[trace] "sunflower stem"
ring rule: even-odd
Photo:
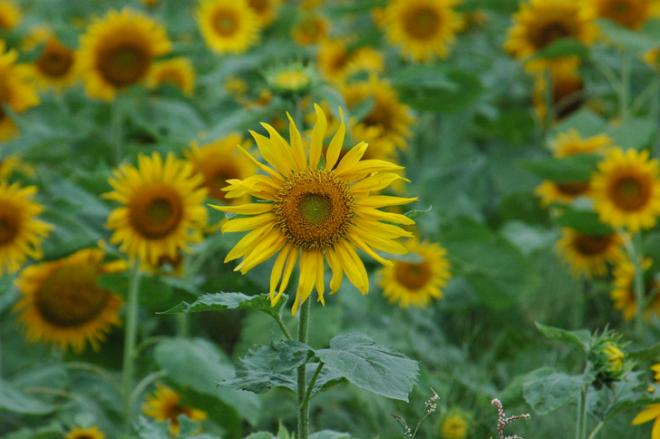
[[[636,234],[633,238],[630,247],[631,257],[634,267],[634,284],[633,284],[635,299],[637,305],[636,322],[636,334],[641,338],[643,333],[644,325],[644,314],[646,306],[644,295],[644,282],[643,277],[644,269],[643,254],[640,234]]]
[[[621,79],[619,91],[620,117],[622,122],[626,120],[628,116],[629,99],[630,77],[631,60],[630,53],[626,50],[622,48],[621,73]]]
[[[121,163],[123,152],[123,125],[122,127],[123,117],[121,103],[121,98],[117,97],[112,104],[111,111],[111,143],[115,153],[115,159],[117,164]]]
[[[577,413],[577,420],[576,439],[586,439],[587,429],[587,396],[588,386],[585,385],[581,388],[578,402]]]
[[[134,373],[134,365],[137,336],[138,301],[139,297],[140,275],[140,271],[139,262],[135,261],[133,265],[131,275],[128,292],[128,298],[126,306],[126,315],[122,379],[122,394],[124,405],[124,413],[126,426],[129,427],[132,412],[131,395],[133,389]]]
[[[177,336],[183,338],[188,337],[189,333],[189,317],[187,313],[179,313],[181,314],[176,314],[176,318]]]
[[[600,421],[597,425],[592,431],[589,436],[588,439],[594,439],[603,427],[604,425],[604,421]]]
[[[306,364],[302,364],[297,370],[298,410],[297,439],[308,439],[309,431],[309,405],[304,403],[306,394]],[[298,341],[306,344],[308,340],[309,323],[311,300],[307,299],[301,307],[300,312],[298,331]]]

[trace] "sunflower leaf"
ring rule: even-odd
[[[30,415],[44,415],[52,412],[56,408],[51,404],[40,400],[26,394],[15,388],[8,382],[0,379],[0,410],[6,410],[9,412]]]
[[[268,294],[260,294],[251,296],[237,292],[222,292],[202,295],[191,303],[184,301],[169,309],[157,314],[171,314],[188,313],[207,312],[231,310],[254,310],[261,311],[274,316],[278,314],[287,301],[287,297],[283,296],[277,304],[273,307]]]
[[[582,351],[587,352],[591,343],[591,336],[589,331],[585,330],[570,331],[546,325],[536,322],[535,324],[538,330],[546,337],[550,339],[567,342],[578,346]]]

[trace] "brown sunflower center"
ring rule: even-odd
[[[239,27],[239,20],[234,11],[227,9],[220,9],[213,15],[212,20],[212,25],[216,33],[224,37],[230,37],[235,34]]]
[[[63,76],[69,72],[74,62],[74,55],[72,51],[65,47],[57,43],[53,42],[48,44],[45,48],[43,53],[36,62],[38,69],[47,76],[56,78]]]
[[[138,232],[148,239],[158,239],[166,237],[177,229],[183,218],[183,206],[182,201],[178,194],[167,188],[161,188],[161,190],[157,190],[145,199],[137,200],[130,208],[130,219],[133,226]]]
[[[613,241],[613,235],[577,235],[573,242],[575,249],[581,254],[588,256],[593,256],[602,254],[607,251]]]
[[[431,278],[432,273],[430,265],[426,262],[413,263],[409,262],[397,262],[395,268],[395,276],[398,282],[409,290],[418,290],[427,285],[428,282]]]
[[[20,219],[19,214],[13,206],[11,207],[7,206],[4,211],[0,211],[0,246],[11,244],[16,238],[20,230]]]
[[[613,180],[609,187],[609,195],[614,204],[621,209],[627,211],[636,211],[646,206],[651,197],[652,187],[652,182],[637,175],[623,175]]]
[[[568,182],[566,183],[556,183],[557,188],[561,193],[571,197],[575,197],[585,193],[589,187],[589,182]]]
[[[630,28],[637,28],[644,22],[646,15],[646,6],[644,1],[633,2],[629,0],[610,0],[601,8],[600,15],[619,23],[621,25]]]
[[[346,184],[337,179],[332,173],[325,171],[310,171],[306,173],[296,175],[288,181],[278,195],[275,205],[275,211],[279,227],[290,242],[301,248],[308,250],[329,248],[345,235],[351,223],[353,212],[353,199]]]
[[[205,175],[205,184],[210,196],[218,200],[226,200],[226,193],[221,189],[228,185],[227,180],[236,179],[240,178],[240,173],[237,168],[228,163],[218,163],[216,167],[208,171]]]
[[[421,6],[413,9],[404,15],[403,22],[406,33],[413,38],[423,40],[435,35],[441,23],[441,18],[437,11],[433,8],[425,6]]]
[[[163,84],[169,84],[181,88],[184,86],[184,81],[181,74],[177,70],[173,69],[166,69],[161,72],[159,76],[159,82]]]
[[[98,69],[105,80],[117,87],[124,87],[135,83],[141,80],[145,76],[149,69],[151,62],[150,52],[144,47],[135,42],[127,41],[101,51],[98,58]]]
[[[557,80],[553,87],[553,103],[556,108],[557,117],[560,119],[566,117],[581,107],[584,102],[584,92],[583,94],[584,85],[582,81],[579,77]]]
[[[381,128],[385,131],[393,129],[395,117],[391,108],[387,103],[377,100],[369,114],[364,118],[363,123],[369,127],[376,127]]]
[[[573,34],[572,30],[566,23],[559,21],[551,21],[540,27],[532,38],[533,45],[538,50],[542,49],[559,39],[572,36]]]
[[[248,0],[248,3],[251,8],[261,15],[262,14],[268,11],[269,5],[269,1],[267,0]]]
[[[37,290],[35,296],[36,307],[43,318],[48,322],[56,326],[65,327],[73,327],[82,325],[94,319],[105,307],[110,295],[107,291],[97,285],[98,270],[96,266],[87,264],[64,265],[54,270]]]

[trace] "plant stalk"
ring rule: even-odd
[[[633,237],[631,245],[631,256],[634,266],[634,284],[633,284],[635,299],[637,305],[636,322],[636,330],[638,337],[642,337],[644,326],[644,317],[646,306],[644,294],[644,281],[643,277],[644,271],[644,266],[642,246],[640,237],[642,236],[638,234]]]
[[[586,439],[587,429],[587,406],[586,402],[587,398],[588,386],[583,386],[581,390],[578,402],[576,439]]]
[[[122,394],[124,405],[124,413],[126,425],[129,425],[132,412],[131,401],[131,394],[133,389],[134,373],[134,365],[137,336],[138,305],[140,281],[140,271],[139,262],[135,261],[133,265],[131,275],[126,306],[126,315],[122,379]]]
[[[305,404],[306,388],[306,364],[302,364],[297,370],[298,410],[297,439],[308,439],[309,433],[309,405]],[[311,300],[307,299],[301,307],[300,312],[298,331],[298,341],[302,343],[307,343],[308,339],[309,323]]]
[[[592,431],[589,436],[588,439],[594,439],[603,427],[604,425],[604,421],[600,421],[597,425]]]

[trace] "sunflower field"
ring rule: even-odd
[[[660,439],[660,0],[0,0],[0,439]]]

